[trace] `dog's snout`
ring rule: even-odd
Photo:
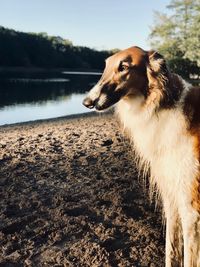
[[[86,107],[91,109],[94,108],[95,103],[94,102],[90,97],[86,97],[83,101],[84,102],[82,102],[85,107],[86,105]]]

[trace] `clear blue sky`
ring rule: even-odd
[[[145,49],[149,49],[148,36],[153,20],[153,11],[167,12],[165,7],[171,0],[82,0],[0,0],[0,25],[6,27],[25,32],[46,32],[50,35],[54,35],[63,37],[72,41],[74,45],[80,45],[98,49],[126,48],[134,44],[142,47]]]

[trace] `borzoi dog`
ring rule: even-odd
[[[98,110],[104,110],[116,104],[116,112],[124,128],[128,133],[137,154],[144,165],[149,167],[151,173],[150,178],[151,185],[156,186],[159,196],[162,201],[164,213],[166,220],[166,267],[174,266],[195,267],[200,267],[200,88],[191,86],[187,83],[179,76],[171,72],[167,66],[164,58],[158,53],[154,51],[145,51],[138,47],[132,47],[122,51],[118,52],[107,59],[105,69],[99,81],[91,90],[83,102],[86,107]]]

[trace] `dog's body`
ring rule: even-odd
[[[184,244],[185,266],[200,266],[200,225],[199,206],[195,207],[195,202],[200,202],[200,192],[193,193],[197,177],[200,177],[199,170],[199,163],[198,158],[195,152],[196,148],[196,138],[187,131],[187,121],[182,109],[183,105],[182,101],[178,102],[176,108],[163,110],[157,113],[150,114],[148,109],[143,109],[139,106],[134,101],[135,100],[121,100],[117,105],[117,113],[125,129],[129,130],[129,135],[133,143],[136,152],[139,156],[140,160],[140,167],[150,166],[151,174],[151,182],[152,186],[156,185],[159,194],[162,200],[167,223],[166,250],[166,266],[182,266],[182,228],[183,230]],[[177,265],[170,263],[176,260]]]
[[[128,133],[133,144],[135,150],[140,159],[140,166],[149,167],[151,175],[150,180],[152,186],[157,188],[159,196],[162,200],[164,213],[166,220],[166,267],[174,266],[195,267],[200,267],[200,88],[194,87],[186,83],[183,79],[169,71],[162,56],[153,51],[147,52],[137,47],[133,47],[116,54],[109,59],[102,77],[98,83],[90,92],[88,96],[85,100],[85,105],[89,107],[95,106],[97,110],[102,110],[116,103],[116,111],[121,122],[124,128]]]

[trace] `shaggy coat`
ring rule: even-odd
[[[145,170],[150,168],[150,174],[151,190],[157,189],[158,194],[163,206],[164,215],[166,219],[166,267],[176,266],[193,267],[200,267],[200,261],[200,144],[200,87],[194,87],[187,83],[179,76],[171,72],[168,68],[164,58],[158,53],[154,51],[145,51],[137,47],[132,47],[117,53],[106,60],[106,67],[100,80],[91,90],[83,102],[87,107],[91,108],[95,107],[98,110],[105,110],[116,103],[116,113],[124,128],[128,133],[133,145],[135,151],[139,159],[139,166]]]

